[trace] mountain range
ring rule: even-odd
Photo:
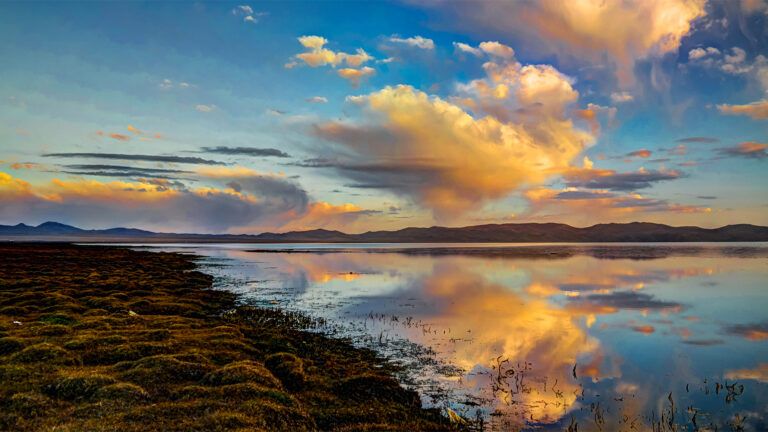
[[[0,240],[27,241],[143,242],[220,242],[243,243],[467,243],[488,243],[603,242],[737,242],[768,241],[768,227],[745,224],[729,225],[718,228],[709,229],[692,226],[675,227],[661,224],[639,222],[598,224],[588,227],[580,228],[558,223],[489,224],[454,228],[448,227],[408,228],[392,231],[372,231],[356,234],[320,229],[279,233],[267,232],[255,235],[172,233],[160,233],[131,228],[115,228],[96,230],[87,230],[56,222],[46,222],[34,227],[22,223],[15,225],[0,225]]]

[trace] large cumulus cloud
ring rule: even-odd
[[[315,125],[314,135],[334,144],[333,154],[317,166],[336,168],[340,174],[352,180],[351,186],[381,188],[409,198],[432,212],[438,220],[449,219],[476,208],[488,200],[499,199],[527,185],[537,184],[568,169],[572,160],[594,141],[593,134],[578,128],[568,116],[569,107],[578,100],[578,92],[573,89],[569,79],[550,66],[522,66],[516,63],[504,64],[487,63],[488,78],[474,81],[460,88],[460,95],[450,100],[430,95],[407,85],[390,87],[365,95],[349,97],[350,101],[361,108],[361,118],[355,121],[332,121]]]

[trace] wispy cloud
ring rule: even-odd
[[[684,176],[681,172],[674,170],[648,170],[642,169],[637,171],[631,172],[620,173],[613,170],[597,169],[574,169],[564,173],[564,180],[569,187],[593,189],[603,189],[619,191],[629,191],[651,187],[655,183],[663,181],[675,180]]]
[[[398,44],[403,44],[412,47],[427,50],[433,50],[435,47],[434,40],[420,36],[416,36],[405,38],[396,35],[389,37],[387,41]]]
[[[724,147],[717,150],[719,154],[726,156],[743,157],[757,159],[763,159],[768,157],[768,144],[755,142],[744,142],[734,146]]]
[[[264,157],[275,157],[284,158],[291,157],[286,153],[278,149],[270,148],[242,147],[234,147],[219,146],[215,147],[202,147],[201,152],[229,155],[242,155]]]
[[[255,24],[263,17],[269,14],[265,12],[258,12],[253,9],[250,5],[240,5],[232,9],[232,14],[236,16],[242,16],[244,22]]]
[[[175,163],[193,164],[214,165],[225,165],[225,163],[213,160],[209,160],[196,157],[168,156],[162,155],[120,154],[116,153],[49,153],[41,155],[44,157],[67,158],[87,158],[100,159],[123,160],[128,160],[154,162]]]
[[[217,107],[215,105],[197,104],[196,106],[195,104],[195,109],[200,112],[207,113],[209,113],[215,111]]]
[[[712,137],[696,136],[692,136],[694,137],[689,137],[677,139],[676,142],[683,143],[701,143],[705,144],[714,143],[720,142],[720,139]]]
[[[765,99],[747,104],[738,105],[722,104],[717,106],[717,107],[721,113],[731,115],[745,115],[756,120],[761,120],[768,119],[768,99]]]

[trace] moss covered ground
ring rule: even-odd
[[[417,393],[403,389],[393,378],[392,369],[372,351],[355,348],[347,342],[304,331],[304,319],[275,310],[238,305],[235,294],[211,289],[212,278],[196,270],[193,257],[178,254],[135,251],[124,248],[49,244],[0,244],[0,430],[27,431],[309,431],[313,430],[380,431],[455,430],[437,410],[422,409]]]

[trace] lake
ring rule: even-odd
[[[451,409],[489,430],[761,430],[768,430],[768,244],[754,244],[534,245],[164,245],[159,248],[201,254],[203,270],[216,276],[216,287],[240,292],[250,301],[266,306],[300,311],[319,319],[319,330],[350,338],[359,345],[373,348],[404,367],[399,379],[407,386],[418,390],[427,405]]]

